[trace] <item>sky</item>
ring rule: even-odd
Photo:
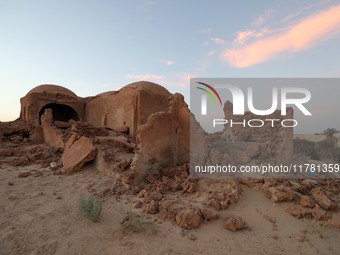
[[[235,77],[239,78],[268,77],[294,78],[299,77],[340,77],[340,1],[331,0],[303,1],[294,0],[276,1],[226,1],[222,0],[202,1],[187,1],[144,0],[118,1],[62,0],[55,1],[37,0],[0,0],[0,121],[15,120],[20,114],[20,99],[32,88],[41,84],[56,84],[69,88],[79,96],[91,96],[107,91],[116,90],[130,83],[141,80],[153,81],[165,87],[172,93],[180,92],[189,103],[190,77]]]

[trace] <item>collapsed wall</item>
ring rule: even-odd
[[[169,97],[169,102],[167,110],[158,112],[151,114],[146,123],[142,125],[138,131],[137,138],[139,145],[132,166],[138,170],[140,176],[144,176],[149,170],[157,169],[157,167],[165,167],[182,165],[189,162],[190,140],[190,112],[183,96],[177,93]]]

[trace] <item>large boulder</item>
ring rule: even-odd
[[[96,155],[96,148],[93,144],[90,138],[82,136],[78,138],[76,134],[72,134],[68,140],[65,145],[64,152],[62,156],[62,161],[64,169],[68,172],[74,172],[80,170],[84,165],[87,162],[95,159]]]

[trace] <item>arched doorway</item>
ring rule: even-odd
[[[79,117],[76,111],[71,107],[67,105],[61,104],[51,103],[46,105],[40,110],[39,115],[39,123],[41,123],[40,119],[42,114],[44,114],[45,109],[52,109],[53,119],[54,121],[58,121],[67,122],[71,119],[76,120],[74,121],[79,121]]]

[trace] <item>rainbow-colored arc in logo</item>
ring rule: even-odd
[[[202,85],[208,88],[215,94],[218,99],[221,106],[222,106],[222,101],[219,94],[218,93],[211,85],[201,82],[195,82]],[[215,96],[208,90],[204,88],[198,87],[196,87],[196,88],[201,90],[205,92],[206,94],[210,96],[210,97],[216,105],[217,103]]]

